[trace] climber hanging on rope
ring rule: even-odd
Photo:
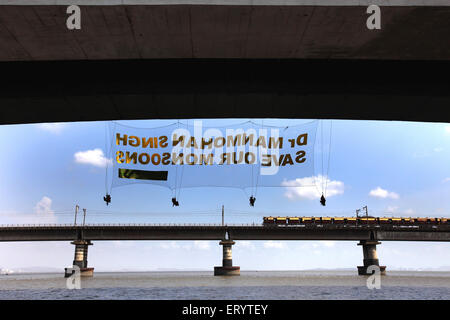
[[[332,131],[332,121],[330,121],[330,129],[328,157],[328,164],[326,173],[326,177],[325,175],[324,166],[324,152],[323,131],[323,120],[321,123],[321,146],[322,150],[321,151],[322,169],[321,174],[322,180],[321,185],[322,183],[322,194],[320,199],[320,203],[322,206],[326,206],[326,198],[324,194],[327,194],[327,189],[329,178],[329,173],[330,163],[331,153]]]
[[[113,139],[109,139],[108,137],[111,137],[114,130],[113,128],[109,126],[107,122],[105,122],[105,150],[107,159],[111,158]],[[111,196],[110,194],[112,186],[109,186],[108,180],[109,162],[106,162],[105,171],[105,184],[106,194],[103,198],[103,199],[106,203],[107,207],[111,202]],[[115,129],[115,125],[114,123],[114,127]]]
[[[323,194],[322,195],[320,199],[320,202],[322,206],[325,206],[326,204],[326,200]]]
[[[254,207],[254,206],[256,199],[256,198],[252,196],[249,198],[250,206]]]
[[[254,186],[254,166],[252,166],[251,169],[251,176],[252,194],[249,199],[249,203],[251,207],[254,207],[256,199],[256,195],[258,187],[259,174],[256,175],[256,182]],[[261,125],[263,129],[264,127],[264,120],[262,120]],[[254,197],[253,195],[253,190],[255,195]],[[261,168],[259,164],[259,171],[260,169]]]
[[[111,201],[111,196],[109,194],[105,194],[107,195],[103,197],[103,199],[106,203],[107,207]]]
[[[181,169],[181,175],[179,178],[178,169],[178,165],[174,168],[176,168],[175,173],[175,183],[172,195],[172,199],[171,199],[173,208],[175,206],[179,207],[179,201],[176,199],[178,198],[179,200],[181,190],[183,174],[184,170],[184,165]],[[178,126],[178,130],[180,126],[180,123],[178,120]],[[186,125],[187,127],[187,122]],[[179,179],[179,184],[178,182]],[[178,195],[177,193],[178,190]]]

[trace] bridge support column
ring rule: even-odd
[[[363,240],[357,245],[361,245],[363,249],[363,266],[358,266],[358,275],[371,275],[375,271],[367,271],[368,267],[374,265],[379,267],[381,276],[386,274],[386,266],[380,266],[379,261],[376,250],[376,245],[380,244],[382,243],[377,241],[371,240]]]
[[[233,266],[232,263],[232,247],[235,243],[234,241],[230,240],[222,240],[219,244],[223,246],[223,255],[222,266],[215,266],[214,269],[214,275],[217,276],[236,276],[240,275],[240,267],[238,266]]]
[[[94,268],[88,268],[88,263],[87,259],[88,253],[88,246],[93,245],[90,240],[77,240],[70,243],[75,245],[75,252],[73,264],[74,267],[70,268],[65,268],[65,277],[69,277],[76,272],[74,268],[76,265],[80,270],[80,275],[84,277],[93,277]]]

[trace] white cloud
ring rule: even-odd
[[[52,201],[49,197],[45,196],[35,205],[34,209],[34,213],[37,215],[33,222],[38,223],[54,223],[56,222],[56,218],[54,214],[54,212],[51,207],[52,203]]]
[[[178,249],[182,247],[175,241],[171,241],[169,242],[164,242],[159,244],[159,247],[163,249]]]
[[[236,246],[240,248],[240,247],[250,249],[255,249],[255,245],[250,241],[237,241],[236,244]]]
[[[158,247],[167,250],[171,249],[174,250],[182,249],[183,250],[209,250],[211,249],[211,245],[210,241],[195,241],[192,243],[185,243],[177,241],[164,241],[160,243],[159,242]]]
[[[300,246],[301,249],[313,250],[314,248],[316,251],[320,251],[320,249],[325,248],[331,248],[335,246],[337,242],[338,241],[321,240],[320,241],[316,241],[311,243],[305,243]]]
[[[443,182],[443,183],[448,182],[450,181],[450,177],[448,177],[444,179]]]
[[[34,208],[35,213],[38,214],[44,214],[42,215],[49,214],[53,214],[54,212],[51,208],[52,201],[49,197],[45,196],[36,204],[36,205]]]
[[[280,184],[286,188],[285,196],[290,200],[307,199],[313,200],[314,199],[319,199],[321,195],[319,187],[323,180],[326,185],[326,196],[329,197],[345,193],[344,192],[344,183],[340,181],[332,181],[326,178],[321,175],[311,177],[299,178],[292,180],[285,180]]]
[[[336,243],[336,241],[321,241],[322,245],[329,248],[334,247]]]
[[[201,250],[210,250],[211,246],[210,248],[210,243],[207,241],[194,241],[194,247]]]
[[[405,210],[399,210],[399,207],[397,206],[388,206],[385,211],[385,213],[390,214],[395,214],[399,216],[410,216],[416,212],[411,208],[409,208]]]
[[[114,240],[116,241],[111,241],[114,247],[119,248],[131,248],[135,246],[135,245],[134,241],[128,241]]]
[[[396,206],[388,206],[386,210],[387,213],[395,213],[398,209],[400,207]]]
[[[286,244],[283,242],[269,240],[269,241],[264,242],[263,246],[265,247],[263,248],[270,248],[283,249],[287,248]]]
[[[450,126],[445,126],[445,132],[450,134]]]
[[[66,123],[43,123],[36,125],[41,129],[55,134],[59,134],[66,125]]]
[[[420,158],[429,157],[431,154],[427,151],[417,151],[413,153],[413,158]]]
[[[398,194],[394,192],[390,192],[386,190],[381,188],[382,187],[377,187],[377,188],[370,191],[369,194],[370,196],[378,198],[385,198],[398,199],[399,197],[399,195]]]
[[[96,149],[76,152],[74,155],[74,158],[76,163],[93,165],[93,166],[100,167],[106,167],[107,164],[112,164],[112,160],[105,157],[103,152],[101,149],[97,148]]]
[[[423,150],[419,151],[415,151],[413,154],[413,157],[416,158],[420,158],[429,157],[433,155],[433,153],[429,150]],[[445,150],[443,147],[435,147],[431,150],[435,153],[439,153]]]

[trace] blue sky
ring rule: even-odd
[[[76,204],[88,209],[87,223],[221,223],[220,207],[224,204],[227,223],[261,223],[263,215],[353,215],[355,210],[367,204],[370,214],[381,216],[450,216],[450,207],[447,199],[450,192],[450,125],[439,123],[334,120],[332,132],[327,207],[320,206],[315,188],[258,188],[256,206],[250,208],[246,193],[239,189],[205,187],[184,189],[180,193],[180,207],[173,208],[170,201],[172,194],[169,189],[156,186],[137,184],[113,189],[111,206],[106,207],[102,198],[105,192],[105,153],[106,147],[105,122],[85,122],[61,124],[37,124],[0,126],[0,148],[4,156],[0,158],[0,223],[73,223],[73,212]],[[216,242],[96,242],[90,250],[89,263],[101,270],[175,268],[199,268],[208,270],[221,263],[221,249]],[[362,250],[353,242],[240,241],[233,250],[234,262],[243,269],[293,269],[345,267],[353,268],[362,262]],[[69,243],[0,243],[0,267],[13,268],[37,266],[65,267],[73,260],[73,248]],[[450,245],[446,243],[384,243],[379,248],[379,256],[382,264],[399,268],[418,268],[450,266]],[[158,127],[175,121],[124,121],[119,123],[142,127]],[[290,125],[307,122],[309,120],[265,120],[264,125]],[[219,126],[238,123],[246,120],[204,120],[204,126]],[[316,151],[316,176],[322,174],[320,166],[321,156],[319,147]],[[328,135],[325,137],[324,160],[328,159]],[[327,120],[322,123],[327,135],[331,122]],[[127,258],[117,263],[116,254]]]

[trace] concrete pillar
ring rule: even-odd
[[[235,243],[234,241],[230,240],[222,240],[219,244],[223,246],[223,255],[222,266],[215,266],[214,269],[214,275],[217,276],[221,275],[226,276],[231,276],[240,275],[240,267],[238,266],[233,266],[232,263],[232,247]]]
[[[367,268],[372,265],[378,266],[380,269],[380,274],[385,276],[386,272],[386,266],[380,266],[378,256],[377,257],[376,245],[380,244],[382,243],[374,240],[363,240],[357,245],[361,245],[363,249],[363,266],[358,266],[358,275],[369,275],[373,274],[373,271],[368,272]]]
[[[93,245],[90,240],[77,240],[70,243],[75,245],[75,253],[73,263],[73,267],[77,266],[80,270],[80,276],[93,276],[94,268],[88,268],[88,259],[87,261],[88,253],[88,246]],[[75,268],[65,268],[65,277],[68,277],[75,273]]]

